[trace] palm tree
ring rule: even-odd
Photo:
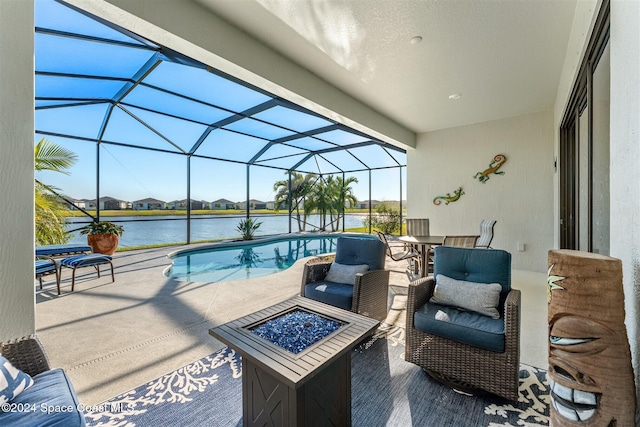
[[[66,220],[64,214],[66,207],[54,193],[55,189],[35,179],[35,230],[36,244],[44,245],[66,243],[70,237],[66,232]],[[34,162],[36,171],[51,171],[68,174],[66,170],[72,167],[78,160],[75,153],[50,141],[43,137],[36,145],[34,149]]]
[[[320,217],[319,229],[326,232],[327,224],[327,215],[331,212],[333,200],[332,194],[333,180],[333,176],[330,176],[326,179],[321,176],[314,186],[310,194],[309,201],[305,206],[305,210],[309,209],[309,211],[317,211]]]
[[[353,192],[351,184],[359,182],[357,178],[352,176],[345,179],[339,176],[334,181],[335,186],[334,189],[335,196],[334,197],[335,202],[334,207],[338,213],[335,227],[336,231],[340,229],[340,221],[341,217],[344,218],[344,210],[348,203],[350,207],[357,205],[357,199]]]
[[[315,174],[310,174],[304,175],[298,172],[293,171],[291,174],[291,195],[289,192],[289,180],[280,180],[275,183],[273,187],[276,192],[275,198],[276,212],[278,211],[281,203],[291,207],[292,211],[295,210],[299,231],[304,231],[306,228],[306,220],[308,213],[305,207],[305,201],[312,187],[312,181],[316,178]],[[301,206],[304,211],[304,220],[301,220]]]

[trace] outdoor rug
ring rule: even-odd
[[[352,425],[357,426],[509,426],[531,426],[548,425],[549,409],[549,396],[546,371],[521,364],[520,377],[520,396],[518,402],[511,402],[495,397],[477,397],[459,393],[433,380],[417,366],[404,361],[404,329],[396,326],[383,325],[370,340],[356,347],[352,354]],[[231,427],[242,426],[242,398],[241,357],[228,347],[132,390],[110,399],[92,412],[85,412],[87,426],[172,426],[177,425]]]

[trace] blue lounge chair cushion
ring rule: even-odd
[[[75,268],[80,265],[83,266],[89,266],[102,264],[110,262],[113,258],[111,256],[102,254],[83,254],[65,258],[61,261],[61,265],[67,267],[71,268]]]
[[[84,252],[89,252],[92,250],[90,246],[86,245],[72,244],[62,244],[60,245],[56,245],[36,246],[36,256],[61,256],[67,254],[79,253]]]
[[[58,268],[55,262],[51,260],[36,260],[35,263],[35,272],[36,276],[44,274],[51,272],[56,272],[54,271]]]
[[[351,310],[353,299],[353,286],[348,284],[336,283],[328,281],[320,281],[306,284],[305,286],[304,296],[311,299],[347,310]]]
[[[0,425],[12,426],[26,425],[39,426],[62,426],[66,427],[79,426],[85,426],[86,422],[82,413],[79,409],[79,403],[74,388],[65,372],[60,369],[53,369],[41,373],[33,377],[34,383],[30,388],[22,392],[11,402],[18,407],[34,409],[27,411],[0,412]]]
[[[505,343],[504,318],[494,319],[484,315],[468,311],[462,311],[452,307],[430,303],[426,303],[414,313],[414,325],[417,329],[459,342],[497,352],[504,352]]]

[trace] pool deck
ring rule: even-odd
[[[67,371],[83,404],[94,405],[212,353],[224,346],[208,334],[208,329],[298,295],[304,262],[310,258],[301,259],[290,268],[280,273],[252,279],[211,283],[181,282],[163,276],[163,271],[170,263],[167,254],[183,247],[172,247],[120,252],[114,254],[115,284],[105,269],[100,279],[90,267],[78,271],[74,292],[70,291],[70,271],[63,271],[60,296],[56,295],[55,281],[45,276],[43,291],[36,284],[36,330],[49,356],[52,367],[62,367]],[[522,352],[521,362],[545,368],[547,363],[546,274],[523,271],[513,271],[513,287],[523,291]],[[395,307],[403,305],[409,281],[404,273],[406,262],[395,262],[387,258],[386,268],[391,270],[390,303]],[[389,321],[403,322],[401,315],[392,310]]]

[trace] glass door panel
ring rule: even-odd
[[[610,130],[609,126],[610,118],[610,61],[609,46],[608,43],[594,71],[592,82],[593,89],[592,108],[593,115],[592,120],[592,214],[591,222],[592,244],[592,252],[609,255],[610,227],[610,181],[609,177],[610,161],[610,147],[609,140]]]
[[[578,213],[578,249],[584,251],[589,251],[589,188],[589,153],[588,128],[589,108],[588,106],[583,109],[578,122],[579,129],[578,130],[578,199],[576,205]]]

